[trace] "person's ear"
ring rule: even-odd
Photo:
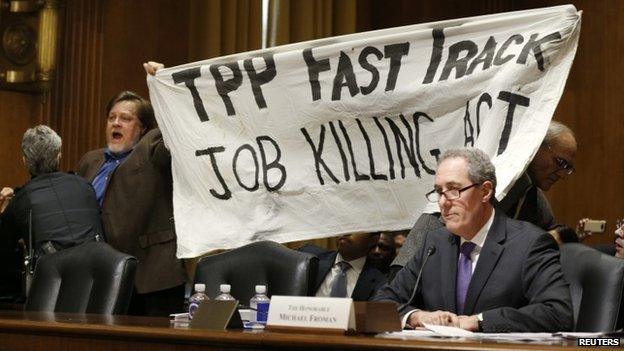
[[[482,202],[487,203],[485,202],[490,202],[491,199],[494,195],[493,185],[492,182],[488,180],[488,181],[483,182],[481,186],[482,192]]]

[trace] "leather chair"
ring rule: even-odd
[[[102,242],[90,242],[41,257],[37,263],[30,292],[24,309],[32,311],[41,311],[75,313],[117,314],[125,314],[128,308],[133,289],[135,272],[137,263],[135,258],[117,251],[107,244]]]
[[[226,252],[203,258],[198,262],[195,277],[195,283],[205,283],[207,295],[212,299],[220,293],[219,284],[231,284],[231,294],[242,303],[246,305],[255,293],[255,285],[267,285],[267,295],[280,295],[303,296],[310,295],[313,290],[318,267],[318,259],[313,255],[292,250],[280,244],[270,241],[260,241],[237,248]]]
[[[570,285],[575,324],[575,331],[584,332],[604,332],[613,331],[621,328],[624,315],[623,305],[624,283],[624,260],[609,256],[593,248],[577,243],[568,243],[560,246],[561,262],[565,278]]]

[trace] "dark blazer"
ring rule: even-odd
[[[482,327],[485,332],[550,332],[573,329],[572,309],[569,287],[564,279],[559,260],[558,246],[551,236],[530,223],[514,220],[497,211],[481,252],[467,292],[465,315],[483,313]],[[387,300],[402,304],[409,299],[427,249],[433,245],[436,249],[423,269],[422,278],[413,303],[399,311],[402,315],[415,308],[431,311],[442,310],[456,313],[456,277],[460,238],[442,228],[427,234],[423,248],[397,275],[392,283],[381,289],[375,300]]]
[[[135,284],[138,293],[148,293],[174,287],[186,282],[186,273],[182,260],[176,259],[176,237],[173,218],[171,161],[170,154],[164,145],[160,131],[155,129],[148,132],[138,143],[122,163],[109,175],[107,187],[102,206],[102,217],[108,243],[119,251],[135,256],[138,261]],[[87,152],[78,164],[78,173],[91,182],[104,162],[104,149]]]
[[[378,290],[387,282],[386,276],[376,268],[365,264],[361,272],[357,281],[351,297],[354,301],[367,301],[373,298]],[[319,261],[319,266],[315,288],[315,293],[319,288],[330,271],[335,261],[337,255],[337,251],[330,251],[318,255]]]
[[[546,230],[550,230],[557,226],[551,207],[546,197],[542,191],[531,184],[528,174],[524,173],[516,182],[505,197],[497,204],[497,208],[510,217],[514,217],[519,201],[527,190],[529,190],[520,210],[519,215],[516,219],[532,223],[537,226]],[[428,232],[438,229],[444,226],[439,220],[440,214],[438,213],[431,214],[423,213],[418,219],[413,227],[408,234],[406,241],[399,253],[392,263],[391,268],[391,276],[393,276],[400,268],[408,263],[416,253],[422,250],[424,238]]]
[[[43,244],[49,242],[58,250],[94,240],[96,235],[103,236],[100,212],[93,187],[81,177],[75,175],[58,172],[53,172],[39,175],[33,178],[21,188],[15,190],[15,196],[1,215],[0,238],[0,261],[2,268],[0,272],[0,295],[9,289],[16,295],[21,294],[21,272],[23,268],[23,259],[18,249],[18,240],[22,239],[27,246],[29,242],[29,217],[32,218],[32,233],[33,247],[37,255],[41,255],[40,249]]]
[[[520,199],[526,194],[524,201],[521,206],[518,215],[516,219],[529,222],[545,230],[550,230],[557,226],[552,209],[545,195],[542,190],[533,185],[528,173],[524,173],[515,183],[506,196],[498,203],[497,208],[501,209],[508,217],[514,218]]]
[[[63,249],[94,239],[96,235],[103,236],[100,214],[93,188],[89,183],[79,176],[58,172],[37,175],[15,193],[15,197],[11,201],[2,215],[2,226],[0,232],[3,238],[10,237],[15,243],[22,238],[27,245],[29,240],[29,213],[32,212],[32,222],[33,244],[36,251],[46,242],[51,242],[56,249]]]

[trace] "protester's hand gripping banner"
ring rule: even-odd
[[[536,153],[561,95],[577,48],[581,17],[572,5],[401,27],[306,42],[212,59],[162,70],[148,80],[150,95],[165,142],[171,152],[174,183],[174,206],[179,258],[194,257],[213,249],[230,248],[264,239],[282,242],[327,237],[349,232],[409,229],[426,206],[425,194],[432,189],[437,157],[447,149],[465,146],[479,147],[493,157],[498,179],[497,198],[502,198]]]

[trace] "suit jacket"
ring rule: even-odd
[[[138,261],[135,284],[138,293],[147,293],[177,286],[186,281],[186,273],[182,260],[176,259],[176,237],[173,218],[171,161],[169,152],[165,147],[159,130],[155,129],[148,132],[137,144],[128,156],[109,176],[102,206],[102,218],[108,243],[118,250],[136,257]],[[91,182],[104,162],[104,149],[87,152],[78,164],[78,173]]]
[[[557,226],[554,217],[552,209],[543,191],[535,186],[532,182],[528,174],[524,173],[516,182],[505,197],[499,202],[498,207],[510,217],[529,222],[543,229],[548,230],[552,229]],[[517,210],[520,201],[525,194],[525,198],[516,217]]]
[[[359,276],[354,289],[352,293],[351,298],[356,301],[367,301],[373,298],[379,288],[386,284],[387,280],[386,276],[376,268],[365,264]],[[317,291],[331,270],[337,255],[337,251],[330,251],[318,255],[319,261],[319,265],[315,288],[315,292]]]
[[[527,192],[527,195],[522,205],[518,217],[515,219],[526,221],[546,230],[553,229],[556,225],[551,207],[546,197],[543,192],[532,184],[528,174],[524,173],[515,183],[503,200],[497,204],[497,208],[511,217],[514,217],[518,204],[523,195]],[[391,278],[395,275],[398,270],[409,262],[416,253],[422,250],[424,239],[428,232],[441,228],[445,225],[439,220],[440,214],[438,213],[431,214],[423,213],[408,234],[405,243],[392,263],[391,272]]]
[[[1,216],[0,237],[0,260],[2,268],[0,272],[0,296],[12,295],[18,298],[22,293],[22,281],[23,257],[18,249],[18,240],[22,239],[29,246],[29,218],[32,218],[32,239],[33,248],[37,256],[42,255],[41,248],[44,243],[50,242],[56,250],[66,248],[86,242],[95,240],[96,235],[103,236],[100,212],[93,187],[81,177],[75,175],[58,172],[53,172],[39,175],[33,178],[21,188],[15,190],[15,196]]]
[[[476,265],[467,293],[464,311],[466,315],[483,314],[482,329],[487,332],[552,332],[562,330],[571,330],[573,326],[572,308],[569,287],[564,279],[559,260],[558,246],[551,236],[530,223],[514,220],[497,211]],[[393,282],[380,290],[375,300],[385,300],[403,304],[407,302],[411,294],[427,248],[433,246],[437,249],[430,257],[423,269],[422,277],[413,303],[399,311],[402,315],[415,308],[431,311],[442,310],[456,313],[456,278],[460,239],[444,228],[429,233],[421,250],[397,275]]]

